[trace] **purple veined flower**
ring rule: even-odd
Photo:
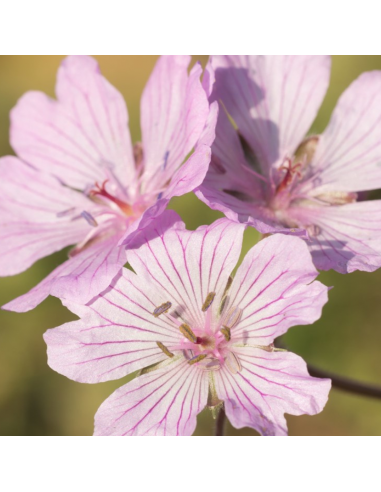
[[[128,116],[125,103],[121,95],[101,74],[97,63],[92,57],[70,56],[64,60],[59,70],[56,89],[57,101],[39,92],[29,92],[23,96],[11,113],[11,143],[18,156],[0,159],[0,276],[14,275],[25,270],[37,260],[70,245],[76,245],[69,254],[70,258],[27,294],[7,304],[5,309],[22,312],[34,308],[50,294],[65,299],[85,303],[104,290],[126,262],[125,246],[141,230],[160,217],[172,197],[190,192],[202,182],[210,161],[210,148],[199,144],[189,159],[181,166],[196,144],[205,127],[209,114],[209,104],[200,82],[201,68],[198,63],[188,74],[190,56],[164,56],[159,59],[144,91],[141,102],[142,143],[132,145],[128,127]]]
[[[364,73],[346,90],[339,101],[328,126],[322,135],[305,136],[312,125],[329,83],[331,60],[329,56],[217,56],[212,56],[209,69],[211,101],[218,100],[224,109],[220,111],[212,153],[212,163],[204,183],[197,192],[198,197],[214,209],[222,211],[228,218],[254,226],[262,235],[275,232],[304,235],[317,268],[323,270],[334,269],[342,274],[358,270],[373,271],[381,266],[381,201],[361,201],[358,192],[381,188],[381,72]],[[213,76],[216,81],[212,90]]]
[[[102,404],[95,417],[95,435],[191,435],[196,427],[196,416],[207,406],[216,411],[224,403],[227,417],[236,428],[251,427],[265,435],[287,435],[287,426],[284,413],[296,415],[318,413],[324,408],[330,388],[330,381],[311,377],[303,360],[294,354],[274,349],[274,339],[285,333],[291,326],[309,324],[318,319],[327,300],[327,288],[315,280],[317,273],[307,247],[300,238],[277,235],[265,239],[250,250],[233,279],[231,274],[240,256],[244,226],[221,218],[211,226],[204,226],[192,232],[184,229],[180,223],[165,232],[157,230],[152,239],[130,253],[130,262],[135,272],[124,269],[121,277],[114,281],[110,288],[86,306],[65,304],[82,319],[48,331],[44,336],[48,349],[48,363],[54,370],[78,382],[95,383],[121,378],[135,371],[141,371],[138,377],[119,389]]]

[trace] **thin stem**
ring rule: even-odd
[[[315,367],[309,365],[308,369],[311,376],[321,378],[327,378],[332,380],[332,387],[343,390],[352,393],[364,396],[375,398],[381,398],[381,387],[366,384],[355,381],[345,377],[339,376],[330,372],[319,369]]]
[[[226,414],[225,413],[224,408],[221,408],[218,415],[217,419],[216,424],[215,436],[224,436],[224,430],[226,418]]]

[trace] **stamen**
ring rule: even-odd
[[[231,331],[229,327],[224,326],[220,331],[224,336],[227,342],[229,342],[231,339]]]
[[[209,293],[202,307],[202,311],[205,312],[207,311],[212,304],[214,300],[216,293],[212,292],[213,293]]]
[[[226,365],[229,371],[234,375],[238,373],[242,370],[242,366],[239,360],[233,352],[229,352],[229,353],[225,360]]]
[[[168,151],[167,150],[164,156],[163,168],[163,172],[166,168],[168,163],[168,160],[170,152]]]
[[[89,212],[85,211],[83,211],[80,215],[87,221],[89,225],[93,227],[97,227],[98,225],[97,221],[95,219]]]
[[[153,313],[154,317],[158,318],[160,315],[164,314],[169,311],[169,310],[172,306],[172,304],[171,302],[167,302],[163,304],[155,309]]]
[[[159,348],[167,357],[172,358],[174,357],[174,354],[168,350],[168,349],[165,345],[160,342],[156,342],[156,343]]]
[[[198,356],[197,356],[190,360],[188,362],[189,365],[193,365],[197,363],[202,361],[207,358],[207,356],[206,354],[202,354]]]
[[[321,194],[315,197],[319,200],[330,205],[343,205],[357,202],[358,197],[358,193],[348,192],[340,192],[332,191],[334,192],[329,192]]]
[[[197,337],[193,332],[190,327],[186,324],[182,324],[179,329],[180,329],[180,331],[183,335],[186,338],[191,342],[195,344],[197,343]]]
[[[222,298],[220,307],[219,311],[219,315],[221,316],[225,308],[226,303],[227,299],[227,294],[233,282],[233,277],[231,276],[229,276]]]
[[[105,180],[100,187],[100,185],[97,182],[95,188],[90,191],[89,196],[94,198],[98,196],[103,197],[111,201],[117,205],[125,215],[129,216],[133,215],[133,210],[131,206],[127,203],[111,195],[105,188],[106,185],[109,180]]]
[[[68,209],[64,211],[60,212],[56,214],[56,217],[59,218],[65,217],[73,214],[75,210],[74,206],[73,208]]]
[[[224,318],[224,322],[223,323],[224,327],[231,329],[239,322],[242,315],[242,309],[241,309],[237,307],[234,307],[229,310]]]

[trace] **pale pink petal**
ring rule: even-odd
[[[251,427],[263,435],[274,435],[278,436],[287,435],[287,424],[283,414],[300,415],[304,414],[314,415],[322,411],[327,401],[331,384],[330,380],[313,378],[308,373],[306,363],[299,357],[292,353],[282,352],[268,353],[258,349],[242,348],[235,352],[242,366],[242,371],[233,376],[225,367],[215,374],[216,387],[219,398],[225,402],[225,408],[227,416],[232,425],[237,428]]]
[[[320,139],[313,164],[313,170],[317,173],[313,185],[316,189],[314,193],[319,194],[324,189],[338,191],[361,191],[381,188],[381,71],[375,71],[362,74],[342,95],[334,112],[328,127]]]
[[[163,199],[167,199],[169,201],[172,197],[181,196],[192,191],[196,188],[201,185],[205,177],[209,167],[211,156],[211,148],[204,145],[199,145],[191,156],[181,168],[176,171],[167,189],[163,194]]]
[[[137,370],[168,359],[156,342],[162,342],[170,351],[179,344],[182,337],[179,330],[170,323],[165,315],[155,318],[152,312],[164,302],[159,292],[152,290],[149,285],[132,272],[124,269],[110,287],[86,307],[71,303],[64,302],[68,308],[81,317],[80,321],[75,321],[46,332],[44,338],[48,346],[49,365],[58,372],[76,381],[88,383],[94,383],[121,378]]]
[[[285,333],[291,326],[310,324],[320,318],[323,306],[327,301],[327,287],[318,282],[313,282],[318,273],[314,266],[306,244],[302,239],[294,237],[281,235],[275,235],[263,240],[250,250],[236,273],[228,298],[229,306],[238,308],[242,310],[242,316],[239,323],[232,332],[233,340],[242,340],[251,345],[268,346],[278,337]]]
[[[25,312],[33,309],[49,295],[76,302],[85,304],[101,292],[107,288],[126,262],[125,248],[117,245],[121,236],[117,234],[106,239],[96,242],[65,262],[57,268],[46,278],[26,294],[6,304],[3,309],[19,312]]]
[[[179,360],[164,368],[142,375],[113,393],[100,407],[95,417],[95,435],[102,436],[189,436],[193,434],[197,423],[196,417],[203,409],[207,403],[208,391],[208,379],[206,373],[194,367],[190,367],[185,360]]]
[[[3,157],[0,161],[0,275],[12,275],[22,272],[39,259],[65,247],[76,243],[85,237],[91,228],[84,219],[78,215],[92,203],[81,194],[61,185],[55,178],[36,171],[14,157]]]
[[[214,98],[221,100],[238,126],[239,130],[256,154],[264,174],[268,174],[268,168],[279,160],[292,155],[311,126],[328,88],[331,62],[329,56],[321,55],[212,55],[212,62],[216,79]]]
[[[195,231],[186,231],[170,230],[163,236],[152,240],[139,249],[128,252],[128,260],[137,274],[153,285],[180,314],[185,312],[192,326],[202,326],[204,322],[204,315],[202,308],[207,296],[212,292],[217,293],[213,308],[217,309],[228,278],[236,265],[241,251],[244,226],[221,218],[210,226],[203,226]]]
[[[102,77],[97,63],[94,59],[84,56],[70,56],[64,60],[59,70],[56,90],[58,101],[52,100],[42,93],[30,92],[23,96],[11,113],[11,142],[14,149],[20,157],[37,168],[57,176],[62,182],[76,188],[83,189],[87,186],[114,176],[125,186],[135,173],[134,162],[128,126],[128,116],[125,103],[120,93]]]
[[[313,228],[316,234],[312,236],[307,243],[312,254],[316,267],[321,270],[333,269],[341,273],[350,273],[357,270],[371,272],[381,267],[381,200],[354,203],[338,206],[318,207],[290,208],[290,216]]]
[[[164,185],[181,164],[197,142],[205,126],[209,113],[209,105],[200,81],[200,76],[203,68],[197,64],[188,75],[188,66],[191,60],[190,56],[176,55],[174,56],[161,56],[157,63],[144,91],[141,102],[141,121],[144,152],[144,164],[145,170],[144,181],[146,191],[150,191]]]

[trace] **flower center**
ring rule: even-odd
[[[118,206],[121,211],[128,217],[131,217],[134,213],[133,208],[127,203],[110,194],[106,189],[106,185],[109,180],[105,180],[101,186],[97,182],[95,188],[90,191],[89,195],[91,198],[98,197],[105,199]]]
[[[159,342],[156,343],[166,356],[172,358],[175,356],[175,352],[180,352],[191,366],[196,365],[200,368],[206,371],[216,371],[225,366],[231,373],[235,374],[241,370],[241,365],[237,357],[234,353],[232,342],[232,330],[238,323],[242,314],[242,310],[236,307],[229,309],[221,314],[218,319],[214,322],[210,308],[215,298],[215,293],[211,292],[207,297],[202,307],[202,312],[206,313],[204,326],[193,328],[179,319],[168,313],[172,306],[171,302],[166,302],[154,310],[153,315],[156,317],[163,315],[167,316],[177,327],[183,337],[180,342],[172,347],[168,347]]]

